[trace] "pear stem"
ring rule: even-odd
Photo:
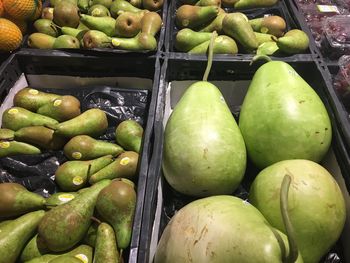
[[[90,176],[91,166],[93,165],[89,164],[87,172],[87,177],[89,180]]]
[[[91,220],[92,220],[99,224],[103,223],[97,218],[93,216],[92,215]]]
[[[284,177],[281,185],[280,198],[280,204],[282,217],[284,225],[286,230],[286,234],[288,238],[289,248],[289,255],[285,258],[284,262],[289,263],[293,263],[297,260],[298,256],[298,246],[297,246],[295,234],[294,229],[289,216],[288,209],[288,197],[289,189],[291,182],[291,177],[288,173],[288,170],[287,173]]]
[[[259,60],[265,60],[265,62],[269,62],[273,60],[268,56],[266,55],[256,55],[256,57],[255,55],[249,65],[251,66],[253,63]]]
[[[119,262],[122,262],[122,259],[123,249],[120,249]]]
[[[206,69],[204,73],[203,80],[203,81],[207,81],[212,65],[213,55],[214,44],[215,40],[218,35],[216,31],[213,31],[212,34],[210,41],[210,43],[208,49],[208,60]]]

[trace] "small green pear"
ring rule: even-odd
[[[175,45],[175,47],[178,51],[187,52],[193,48],[206,41],[210,40],[212,34],[208,32],[197,32],[193,30],[188,28],[184,28],[184,29],[179,30],[176,36]]]
[[[129,12],[139,12],[143,10],[138,8],[137,8],[128,2],[124,0],[114,0],[111,5],[110,10],[112,17],[116,18],[121,14],[124,12],[128,11]]]
[[[87,13],[89,9],[89,0],[78,0],[78,1],[77,5],[80,11],[84,13]]]
[[[236,42],[231,38],[225,35],[221,35],[214,39],[213,54],[237,54],[238,52],[238,48]],[[193,54],[204,54],[208,51],[209,43],[210,45],[210,40],[207,41],[195,47],[188,52],[188,53]]]
[[[46,207],[54,207],[68,202],[74,199],[78,194],[77,192],[58,192],[51,195],[47,198],[46,199]],[[56,172],[57,174],[57,171]]]
[[[81,14],[80,18],[82,22],[86,25],[91,29],[100,31],[104,33],[109,36],[114,36],[115,34],[115,27],[116,21],[114,18],[107,16],[103,17],[99,17]]]
[[[182,5],[177,9],[176,14],[176,24],[179,28],[183,28],[187,27],[193,29],[198,28],[209,23],[215,19],[219,12],[219,8],[216,6],[198,6],[186,5]]]
[[[218,34],[222,34],[223,32],[222,26],[222,22],[226,15],[226,13],[224,12],[219,14],[218,15],[210,24],[209,24],[199,30],[199,32],[212,32],[216,31]]]
[[[112,45],[117,48],[122,49],[134,51],[144,50],[148,50],[152,51],[157,49],[157,41],[153,35],[141,32],[132,38],[121,38],[113,37],[112,40]]]
[[[309,46],[309,39],[308,35],[304,32],[298,29],[293,29],[289,31],[284,35],[285,36],[279,38],[276,40],[278,48],[282,51],[288,54],[294,54],[301,53],[307,50]]]
[[[15,135],[15,132],[12,130],[4,128],[0,129],[0,140],[13,140]]]
[[[105,33],[95,30],[88,30],[90,31],[86,32],[82,40],[84,49],[85,48],[110,48],[112,47],[111,38],[106,35]]]
[[[118,125],[115,132],[116,142],[124,148],[124,149],[133,151],[139,153],[140,151],[142,141],[143,133],[143,128],[140,124],[133,120],[125,120]]]
[[[32,154],[39,154],[41,153],[40,149],[36,147],[26,143],[14,141],[0,141],[0,157],[5,157],[18,155],[25,154],[31,155]]]
[[[258,56],[259,55],[266,55],[268,56],[273,55],[278,52],[279,49],[276,42],[265,42],[261,44],[260,44],[256,52]]]
[[[95,249],[94,258],[94,263],[106,263],[108,262],[119,263],[120,256],[118,250],[117,246],[116,235],[113,229],[109,224],[105,223],[101,223],[98,227],[97,232]]]
[[[0,183],[0,198],[1,202],[0,211],[0,218],[3,218],[17,216],[32,211],[43,209],[45,205],[45,198],[35,193],[30,192],[23,186],[19,184],[15,183]]]
[[[255,32],[266,33],[273,35],[277,37],[281,37],[284,33],[286,29],[286,23],[284,19],[282,17],[278,16],[268,16],[261,18],[257,18],[250,20],[249,21],[250,24]]]
[[[45,254],[49,253],[49,251],[43,243],[42,240],[38,239],[38,235],[35,235],[32,239],[31,238],[22,251],[20,257],[20,261],[22,262],[26,262],[37,257],[40,257]]]
[[[158,13],[154,12],[147,12],[143,17],[141,21],[142,26],[141,31],[141,32],[155,36],[160,30],[162,25],[162,19]]]
[[[99,4],[97,4],[92,6],[91,6],[88,11],[88,15],[94,16],[97,17],[104,17],[111,16],[109,9],[103,5]]]
[[[109,155],[117,156],[123,152],[124,152],[123,148],[116,144],[104,141],[98,140],[86,135],[80,135],[74,137],[66,144],[64,148],[64,152],[67,158],[71,160],[91,160],[102,156]]]
[[[55,37],[59,36],[59,31],[57,27],[52,21],[53,20],[45,19],[39,19],[35,21],[33,25],[37,32],[43,33],[49,35],[53,37]]]
[[[61,30],[62,34],[72,36],[78,39],[79,41],[82,40],[86,32],[88,32],[88,29],[82,29],[67,27],[61,27]]]
[[[69,48],[76,49],[80,48],[80,44],[79,40],[75,37],[68,35],[62,35],[58,37],[57,37],[53,45],[53,48],[56,49]]]
[[[21,107],[26,109],[30,111],[36,112],[38,108],[48,103],[56,98],[60,97],[60,95],[56,94],[39,91],[39,90],[28,87],[22,89],[16,93],[13,100],[14,106]]]
[[[2,127],[10,129],[16,131],[24,127],[32,126],[36,126],[55,125],[59,123],[55,120],[51,118],[35,113],[29,111],[23,108],[19,107],[13,107],[8,109],[3,113],[2,120]]]
[[[272,39],[274,39],[273,35],[265,33],[254,32],[255,35],[259,45],[261,45],[263,43],[267,42],[271,42],[275,41]]]
[[[45,49],[52,49],[53,47],[54,41],[55,43],[56,38],[42,33],[33,33],[29,35],[27,42],[28,46],[32,48]]]

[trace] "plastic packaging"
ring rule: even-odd
[[[339,98],[342,102],[345,108],[349,111],[350,109],[350,56],[345,55],[340,58],[338,63],[339,65],[339,69],[338,73],[334,76],[333,81],[333,85],[336,92]]]

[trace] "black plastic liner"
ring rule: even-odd
[[[163,124],[166,90],[169,83],[174,80],[201,80],[203,72],[206,66],[206,59],[199,59],[195,61],[185,61],[172,57],[164,62],[161,72],[161,77],[154,131],[155,136],[154,151],[149,169],[149,179],[147,182],[147,188],[146,199],[152,201],[145,204],[144,211],[142,234],[139,251],[140,262],[147,262],[150,255],[150,247],[152,239],[156,239],[158,241],[165,227],[173,215],[181,208],[196,198],[185,196],[177,192],[171,188],[163,177],[161,168],[164,136]],[[350,162],[335,120],[334,115],[326,94],[326,84],[322,77],[322,73],[315,62],[297,62],[289,61],[288,63],[295,68],[298,73],[314,88],[324,103],[326,107],[332,122],[333,132],[333,137],[332,146],[344,178],[350,191],[349,168]],[[227,80],[231,81],[242,80],[251,80],[254,73],[259,66],[255,64],[249,67],[249,60],[224,61],[214,57],[212,68],[208,80]],[[248,161],[245,176],[240,186],[233,194],[234,195],[245,200],[248,200],[248,191],[253,180],[260,170],[255,167]],[[338,263],[345,262],[343,256],[344,249],[339,241],[322,260],[320,263]],[[161,209],[160,221],[158,225],[154,225],[156,207],[157,207],[158,194],[162,195],[163,201]],[[237,121],[238,119],[240,105],[236,105],[229,108]],[[152,229],[158,230],[158,236],[154,238]],[[162,193],[157,193],[159,189]]]

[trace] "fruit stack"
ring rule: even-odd
[[[18,48],[21,44],[23,37],[27,30],[28,23],[30,23],[34,20],[40,17],[42,9],[42,4],[41,0],[0,0],[0,52],[5,52],[12,51]]]
[[[227,1],[215,0],[202,0],[198,1],[188,0],[182,0],[176,11],[175,23],[177,31],[174,46],[177,51],[186,52],[193,54],[202,54],[206,53],[210,40],[212,32],[216,32],[220,35],[216,39],[214,45],[214,54],[255,53],[269,55],[284,55],[302,53],[308,49],[309,43],[309,38],[302,30],[295,29],[286,32],[287,25],[283,17],[275,15],[259,17],[249,20],[246,15],[244,9],[250,8],[260,9],[273,6],[278,2],[274,1],[248,1],[240,0],[234,4]],[[225,10],[220,7],[226,7]]]
[[[42,17],[34,22],[34,27],[36,32],[30,35],[27,43],[29,47],[43,49],[54,49],[69,48],[73,49],[84,48],[88,49],[95,48],[113,48],[132,51],[145,50],[157,50],[157,41],[156,37],[162,25],[162,19],[159,13],[163,5],[163,1],[155,1],[145,0],[141,1],[111,0],[63,0],[57,1],[50,0],[51,7],[43,8]]]
[[[55,181],[60,191],[47,198],[38,195],[15,183],[0,183],[0,198],[3,202],[0,211],[0,220],[9,219],[0,224],[0,241],[1,263],[19,262],[92,262],[92,258],[97,262],[120,262],[123,250],[127,249],[130,243],[136,203],[135,185],[139,153],[144,129],[134,120],[126,120],[119,123],[115,130],[116,143],[94,139],[104,134],[109,126],[106,113],[98,108],[94,108],[81,112],[79,100],[73,96],[48,93],[27,87],[16,93],[13,100],[14,106],[4,111],[2,118],[2,129],[0,129],[0,157],[24,154],[28,156],[38,154],[43,150],[53,151],[62,150],[67,160],[59,166],[55,173]]]

